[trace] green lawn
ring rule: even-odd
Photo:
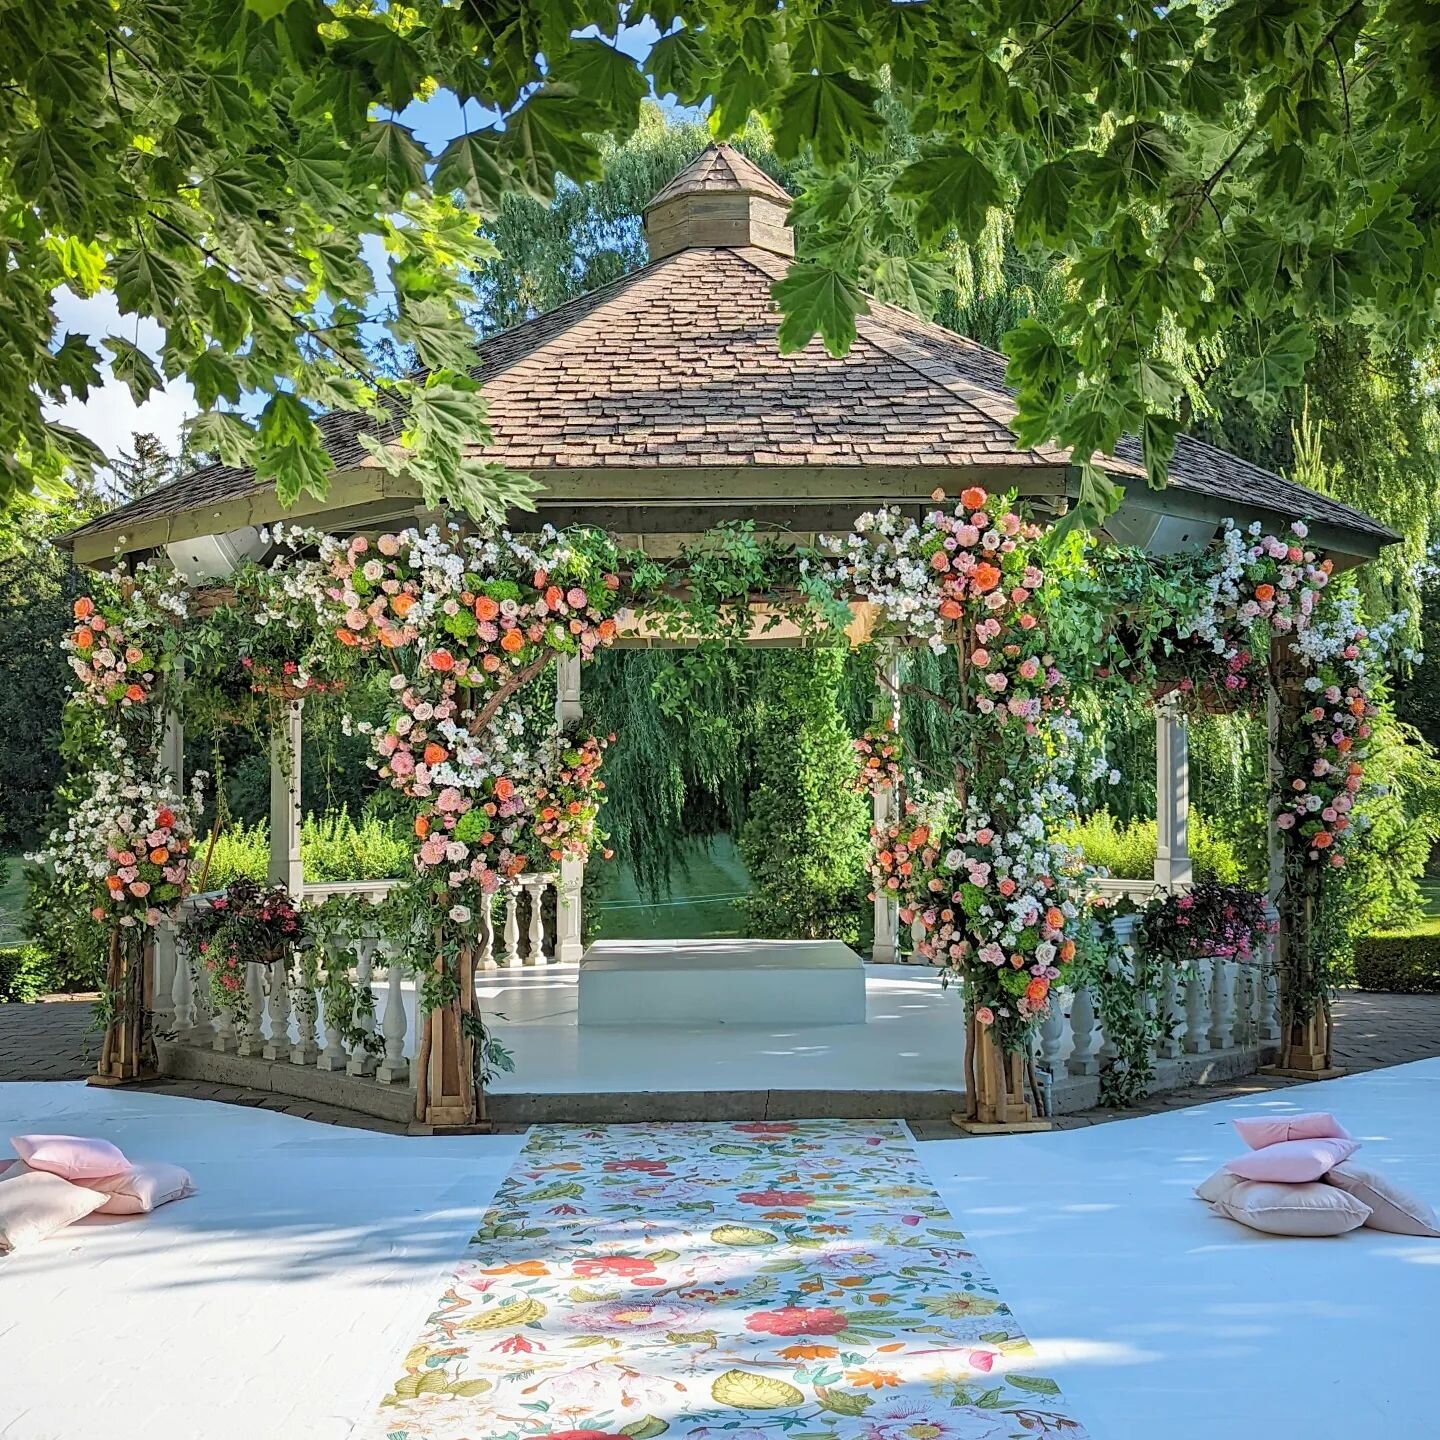
[[[1423,914],[1427,917],[1440,917],[1440,877],[1433,877],[1425,876],[1418,882],[1424,901],[1424,907]]]
[[[621,869],[614,887],[597,906],[602,921],[597,939],[689,939],[738,937],[743,931],[743,916],[734,901],[749,891],[749,879],[729,836],[717,836],[709,848],[697,843],[688,848],[685,867],[674,874],[669,895],[657,906],[640,894],[629,871]]]
[[[0,856],[0,947],[21,943],[24,937],[23,929],[26,889],[23,873],[24,865],[22,857],[18,856]]]

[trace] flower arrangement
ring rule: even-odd
[[[266,887],[247,877],[239,877],[221,894],[204,903],[186,923],[183,934],[191,960],[205,973],[214,1010],[230,1010],[238,1023],[245,1019],[249,1011],[244,967],[248,964],[268,965],[287,958],[307,941],[307,921],[284,885]]]
[[[877,790],[886,787],[894,790],[903,784],[903,744],[891,720],[882,724],[869,726],[853,743],[859,767],[854,784],[856,790],[873,796]]]
[[[882,609],[891,630],[924,640],[938,653],[955,650],[964,705],[1002,725],[1017,721],[1032,734],[1042,713],[1063,702],[1064,680],[1046,645],[1036,595],[1046,581],[1038,550],[1039,527],[1015,510],[1013,495],[993,497],[980,486],[968,487],[949,508],[941,508],[945,492],[934,491],[936,507],[917,523],[892,508],[860,516],[850,537],[827,543],[833,558],[831,578],[837,586]]]
[[[1141,951],[1148,957],[1179,964],[1210,957],[1258,963],[1267,937],[1274,932],[1277,924],[1268,917],[1264,897],[1244,887],[1211,882],[1199,884],[1187,892],[1153,896],[1138,913],[1136,938]]]
[[[109,592],[81,595],[73,602],[73,629],[61,640],[75,679],[71,694],[74,701],[101,713],[111,727],[122,727],[137,718],[152,719],[146,712],[159,703],[164,680],[173,667],[180,629],[188,612],[184,585],[174,574],[152,565],[141,565],[132,573],[120,572]]]
[[[167,777],[144,776],[131,762],[122,761],[117,768],[90,771],[88,791],[63,824],[50,833],[45,849],[33,858],[48,866],[60,879],[82,882],[93,898],[90,913],[93,920],[127,929],[156,926],[173,913],[187,891],[195,824],[206,776],[196,773],[189,798],[177,792]]]

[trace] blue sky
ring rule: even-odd
[[[193,390],[183,376],[136,407],[125,385],[112,379],[106,366],[106,381],[83,402],[73,401],[47,408],[48,415],[83,432],[111,457],[129,448],[134,432],[154,433],[172,450],[178,447],[183,422],[197,412]],[[99,340],[110,334],[126,338],[157,358],[161,341],[160,326],[120,312],[113,294],[106,291],[85,301],[64,288],[56,293],[57,345],[69,331],[85,334]],[[463,117],[458,97],[443,90],[427,101],[413,103],[399,116],[436,155],[456,135],[496,124],[498,115],[471,101]],[[639,59],[646,55],[660,35],[648,16],[642,25],[624,28],[615,39],[620,48]],[[660,101],[668,111],[680,113],[672,96]],[[380,253],[378,244],[368,257],[373,270]]]

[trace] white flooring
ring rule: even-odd
[[[192,1440],[338,1440],[371,1411],[440,1290],[442,1268],[457,1254],[520,1145],[519,1136],[418,1140],[338,1130],[277,1114],[155,1095],[98,1091],[75,1084],[0,1084],[0,1140],[25,1130],[104,1134],[138,1157],[168,1158],[193,1170],[201,1193],[139,1222],[84,1222],[31,1252],[0,1261],[0,1436],[7,1440]],[[925,1143],[918,1151],[973,1246],[1096,1440],[1420,1440],[1440,1433],[1427,1358],[1440,1296],[1440,1242],[1360,1231],[1336,1240],[1283,1240],[1255,1235],[1210,1215],[1189,1189],[1242,1147],[1227,1122],[1236,1115],[1328,1107],[1365,1143],[1358,1159],[1440,1203],[1440,1059],[1320,1084],[1050,1135]]]

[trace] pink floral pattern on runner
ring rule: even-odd
[[[897,1122],[800,1121],[726,1124],[545,1127],[534,1130],[362,1440],[648,1440],[661,1435],[689,1440],[994,1440],[1051,1436],[1085,1440],[1052,1378],[1035,1372],[1033,1350],[941,1202]]]

